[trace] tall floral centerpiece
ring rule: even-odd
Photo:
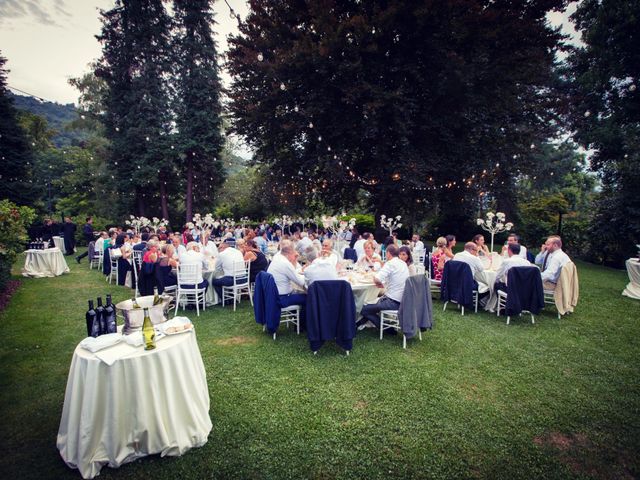
[[[399,223],[401,219],[400,214],[395,217],[391,217],[387,218],[386,215],[381,215],[380,219],[380,223],[381,227],[387,229],[389,232],[389,236],[392,236],[394,231],[402,227],[402,223]]]
[[[351,217],[348,221],[339,219],[347,214],[343,212],[341,216],[333,215],[334,216],[324,215],[321,216],[321,222],[325,230],[331,233],[336,239],[336,250],[340,252],[341,246],[341,242],[344,241],[342,234],[348,229],[352,229],[356,223],[356,219]]]
[[[513,223],[505,221],[506,217],[504,213],[500,212],[492,213],[494,212],[486,212],[486,219],[478,218],[477,221],[477,225],[483,228],[483,229],[491,234],[491,242],[490,251],[493,252],[495,234],[511,230],[513,227]]]
[[[130,215],[128,220],[125,221],[125,224],[133,228],[136,233],[139,233],[141,229],[146,227],[151,228],[156,232],[159,227],[168,225],[168,221],[165,219],[160,219],[154,216],[151,220],[143,216],[137,217],[133,215]]]
[[[284,233],[286,228],[291,226],[293,222],[292,221],[291,217],[286,215],[281,215],[283,216],[279,217],[273,219],[273,223],[281,228],[283,233]],[[289,233],[290,235],[290,231],[289,229]]]
[[[165,218],[160,219],[157,217],[152,217],[151,222],[150,220],[149,226],[157,233],[158,229],[161,227],[166,227],[168,224],[168,220],[164,219]]]

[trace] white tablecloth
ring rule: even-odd
[[[628,297],[635,299],[640,299],[640,263],[636,258],[626,260],[626,267],[628,275],[630,281],[627,285],[622,294]]]
[[[208,280],[209,284],[205,296],[205,302],[206,306],[211,306],[217,304],[221,301],[219,297],[212,284],[212,279],[223,277],[223,272],[219,270],[209,270],[207,271],[203,271],[203,278]]]
[[[476,275],[475,281],[478,281],[479,293],[489,292],[489,296],[485,305],[484,309],[493,313],[497,308],[498,301],[497,294],[494,290],[494,286],[496,279],[498,273],[494,270],[484,270]]]
[[[57,248],[51,248],[43,250],[27,250],[24,267],[21,274],[26,277],[34,277],[38,278],[47,277],[55,277],[69,272],[69,268],[61,251]]]
[[[160,338],[154,351],[146,351],[141,347],[132,347],[124,342],[109,348],[121,350],[123,356],[109,366],[94,355],[78,346],[75,350],[70,368],[61,420],[57,440],[57,447],[64,461],[69,467],[78,469],[83,478],[94,478],[105,464],[115,468],[144,456],[159,453],[163,456],[179,456],[191,448],[204,445],[212,428],[209,412],[210,402],[204,367],[194,331]]]
[[[64,238],[59,236],[53,236],[52,238],[54,242],[55,247],[59,249],[63,254],[66,254],[66,250],[64,244]]]
[[[356,308],[356,317],[360,317],[359,316],[364,305],[376,302],[381,289],[380,289],[374,284],[352,283],[351,285],[354,297]]]

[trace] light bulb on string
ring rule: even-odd
[[[258,61],[262,62],[264,59],[264,57],[262,53],[258,53],[257,57]]]

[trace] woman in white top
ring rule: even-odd
[[[401,246],[399,249],[398,258],[406,263],[409,270],[409,276],[416,275],[416,270],[413,261],[410,248],[407,246]]]
[[[485,256],[489,256],[491,255],[487,246],[486,246],[484,237],[482,234],[478,234],[474,236],[472,241],[477,245],[478,249],[478,256],[481,257]]]
[[[382,266],[382,262],[381,258],[375,251],[375,244],[371,241],[367,241],[364,245],[363,249],[365,254],[360,258],[356,264],[356,268],[361,269],[378,271]]]

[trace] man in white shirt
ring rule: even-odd
[[[566,253],[562,250],[562,242],[560,236],[550,236],[542,246],[540,253],[536,256],[535,263],[541,265],[542,272],[541,275],[543,282],[543,288],[546,290],[555,290],[560,274],[562,267],[571,260]]]
[[[422,251],[426,250],[424,244],[420,239],[419,235],[415,233],[412,237],[411,246],[412,244],[412,250],[415,252]]]
[[[222,286],[232,286],[234,282],[234,273],[239,266],[244,265],[244,258],[241,252],[227,243],[223,241],[218,248],[219,253],[216,263],[216,271],[222,271],[223,275],[222,277],[213,279],[212,284],[220,299],[222,297]]]
[[[322,248],[320,254],[319,253],[320,258],[327,259],[335,270],[337,266],[338,261],[338,257],[333,250],[333,241],[330,239],[325,239],[322,243]]]
[[[175,251],[179,259],[182,255],[186,253],[186,249],[184,245],[182,243],[181,235],[177,234],[179,235],[174,235],[173,239],[172,240]]]
[[[464,262],[468,264],[471,268],[475,280],[477,275],[484,271],[484,267],[481,261],[477,255],[478,247],[474,242],[467,242],[465,245],[464,250],[455,254],[452,260]]]
[[[510,233],[507,239],[507,243],[502,249],[502,255],[508,258],[508,246],[511,244],[519,244],[519,236],[514,233]],[[525,246],[520,245],[520,251],[519,256],[526,260],[527,258],[527,250]]]
[[[306,282],[307,287],[311,285],[314,281],[321,280],[338,280],[337,270],[328,257],[317,257],[316,249],[309,249],[306,253],[306,258],[309,263],[302,269]]]
[[[375,284],[380,288],[385,288],[385,292],[383,296],[378,299],[377,303],[369,304],[365,305],[362,310],[362,319],[357,322],[358,329],[361,330],[367,326],[380,327],[379,312],[383,310],[397,310],[401,302],[406,280],[409,276],[409,270],[407,264],[398,258],[399,248],[394,245],[389,245],[386,250],[386,257],[387,261],[382,268],[374,277]]]
[[[206,260],[203,254],[199,250],[199,245],[195,242],[189,242],[184,253],[179,258],[180,266],[193,265],[197,265],[197,275],[198,277],[197,284],[199,288],[206,288],[208,285],[208,280],[203,279],[202,272],[203,268],[206,264]]]
[[[267,270],[274,278],[280,298],[280,303],[283,308],[292,305],[300,305],[304,307],[306,303],[306,294],[294,291],[293,284],[303,289],[305,285],[305,276],[296,272],[298,253],[292,245],[286,243],[281,249],[279,254],[274,256]]]
[[[353,247],[356,252],[358,261],[359,259],[365,255],[364,248],[364,244],[370,239],[371,235],[369,232],[364,232],[359,239],[355,242],[354,247]]]
[[[519,255],[521,246],[515,242],[508,245],[507,253],[508,251],[508,259],[503,261],[498,269],[496,274],[495,289],[506,291],[508,272],[511,267],[532,266],[530,262]]]
[[[301,232],[300,235],[300,240],[297,242],[296,247],[297,250],[300,255],[303,255],[306,251],[308,247],[312,246],[312,241],[308,236],[307,232]]]

